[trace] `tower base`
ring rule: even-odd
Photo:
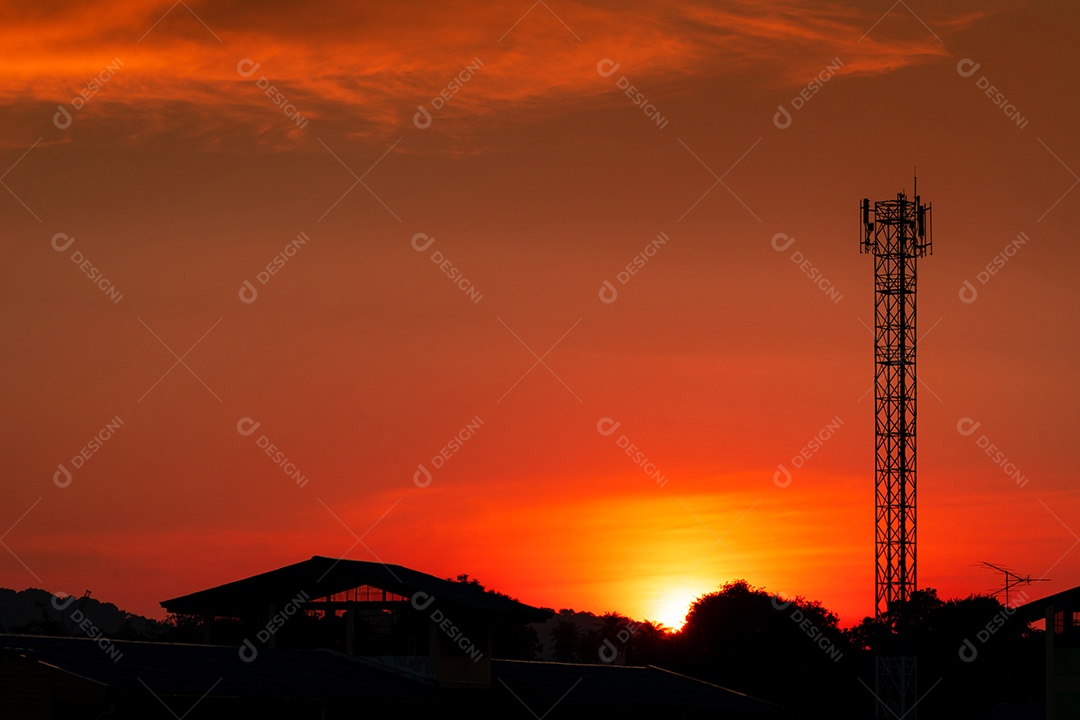
[[[887,657],[877,656],[875,660],[875,692],[878,702],[876,706],[876,717],[909,720],[916,720],[915,706],[918,701],[916,687],[917,659],[913,657]]]

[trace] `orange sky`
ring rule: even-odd
[[[770,590],[818,599],[849,623],[873,612],[872,259],[858,254],[858,201],[893,197],[919,168],[921,195],[935,206],[935,254],[920,264],[919,584],[953,596],[990,590],[999,578],[975,565],[982,559],[1048,578],[1037,595],[1080,583],[1076,454],[1077,246],[1067,233],[1079,220],[1078,61],[1073,35],[1080,11],[1027,3],[808,3],[453,2],[260,4],[257,10],[207,2],[143,2],[0,8],[0,204],[2,255],[4,498],[0,513],[0,586],[92,595],[159,618],[158,601],[319,554],[385,560],[448,577],[464,572],[532,604],[662,618],[666,606],[740,577]],[[836,430],[797,470],[792,460],[831,422]],[[111,420],[117,430],[96,449],[87,447]],[[476,429],[456,450],[447,446],[471,421]],[[780,464],[792,470],[790,484],[773,482]],[[956,429],[965,417],[981,424],[968,436]],[[236,429],[244,418],[261,424],[248,436]]]

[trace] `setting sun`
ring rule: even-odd
[[[673,631],[681,630],[686,621],[686,617],[692,604],[704,593],[684,588],[680,588],[660,594],[652,605],[646,609],[646,619],[659,623]]]

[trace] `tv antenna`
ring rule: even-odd
[[[1005,603],[1006,607],[1010,607],[1009,600],[1009,593],[1010,589],[1019,585],[1028,585],[1034,582],[1042,582],[1049,581],[1049,578],[1033,578],[1031,575],[1023,576],[999,565],[980,560],[980,564],[985,567],[1004,574],[1005,583],[1003,587],[990,594],[993,597],[1005,592]]]

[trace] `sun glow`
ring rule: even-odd
[[[686,622],[686,617],[693,602],[704,593],[689,588],[682,587],[661,593],[646,610],[646,619],[663,625],[669,629],[675,631],[680,630]]]

